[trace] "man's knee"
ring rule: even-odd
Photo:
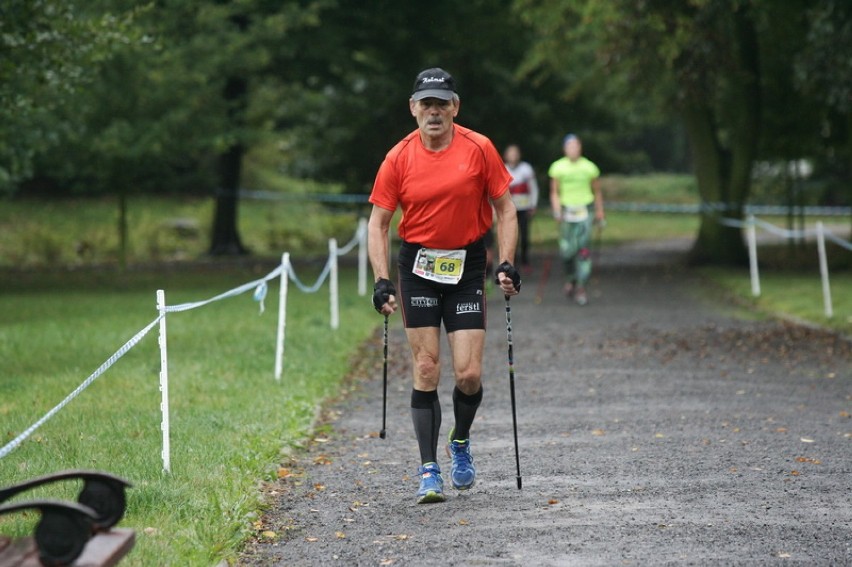
[[[472,395],[479,391],[481,384],[481,367],[477,366],[472,366],[456,372],[456,386],[464,393],[468,395]]]
[[[418,376],[423,379],[433,379],[437,378],[439,371],[439,361],[437,356],[430,353],[419,353],[414,358],[415,369]]]

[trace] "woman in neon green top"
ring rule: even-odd
[[[559,246],[568,279],[564,289],[567,296],[572,297],[580,305],[585,305],[588,301],[585,287],[591,274],[591,262],[590,245],[593,219],[597,222],[604,222],[604,208],[600,185],[600,170],[594,163],[582,156],[582,145],[580,140],[575,134],[568,134],[563,141],[564,156],[551,165],[548,172],[550,179],[550,200],[554,217],[559,224]]]

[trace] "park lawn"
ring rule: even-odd
[[[818,272],[806,273],[760,272],[760,297],[753,297],[749,272],[747,268],[734,269],[730,268],[703,268],[701,272],[714,282],[720,285],[740,303],[768,315],[788,317],[833,330],[852,337],[852,274],[847,271],[830,273],[830,283],[833,312],[833,318],[827,318],[825,314],[821,280]]]
[[[119,261],[118,202],[113,197],[62,199],[9,199],[0,201],[0,267],[32,268],[48,266],[73,266],[115,264]],[[298,251],[301,255],[327,252],[327,239],[335,237],[341,246],[351,239],[357,226],[357,217],[368,214],[364,207],[331,207],[316,203],[284,201],[263,201],[244,198],[240,200],[238,224],[242,242],[256,256],[279,258],[283,252]],[[214,199],[198,196],[159,196],[153,195],[128,198],[128,223],[127,264],[198,259],[205,254],[209,245]]]
[[[357,358],[364,343],[373,336],[379,321],[366,298],[357,295],[355,272],[341,269],[340,329],[329,329],[328,283],[317,294],[305,295],[290,285],[284,375],[279,383],[273,377],[279,285],[271,282],[263,316],[250,292],[190,311],[167,315],[170,383],[171,474],[163,473],[157,328],[21,445],[0,461],[0,486],[68,468],[103,469],[132,481],[127,515],[120,525],[136,529],[137,545],[123,565],[210,565],[235,556],[243,542],[253,534],[262,504],[259,482],[275,478],[285,450],[298,445],[310,433],[319,403],[347,388],[344,376],[367,372]],[[0,447],[5,445],[62,400],[132,336],[156,317],[155,289],[163,286],[168,304],[205,299],[265,275],[272,269],[250,266],[243,269],[199,268],[97,278],[64,273],[23,276],[0,286],[0,424]],[[0,518],[0,533],[16,535],[30,534],[38,517],[17,514]],[[64,485],[36,495],[74,500],[79,487]],[[309,284],[319,275],[319,265],[297,267],[300,279]]]

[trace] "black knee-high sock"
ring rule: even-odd
[[[437,461],[437,447],[441,423],[441,408],[437,391],[420,391],[413,388],[411,398],[411,414],[419,447],[422,464]]]
[[[472,395],[466,395],[456,387],[453,392],[454,414],[456,422],[455,426],[454,439],[461,440],[469,439],[469,434],[474,418],[483,396],[483,390],[481,385],[479,391]]]

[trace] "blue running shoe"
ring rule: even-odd
[[[437,463],[427,463],[419,468],[418,473],[420,477],[420,486],[417,495],[417,504],[444,502],[445,498],[443,491],[443,480],[440,469]]]
[[[475,484],[476,471],[473,461],[473,457],[470,451],[470,439],[461,440],[453,439],[455,431],[454,428],[449,431],[449,437],[447,447],[447,454],[452,458],[451,475],[452,486],[458,490],[466,490],[471,488]]]

